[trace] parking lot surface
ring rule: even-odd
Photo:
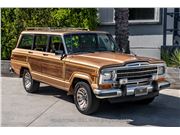
[[[170,89],[162,90],[157,98],[149,105],[144,105],[144,106],[131,103],[125,103],[111,104],[107,102],[103,102],[98,112],[90,116],[84,115],[78,112],[73,102],[72,96],[67,96],[65,92],[61,90],[42,84],[38,93],[32,94],[26,93],[23,87],[21,78],[1,77],[2,89],[2,121],[1,126],[79,126],[111,126],[115,127],[130,126],[180,126],[180,89]]]

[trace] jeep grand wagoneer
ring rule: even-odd
[[[135,56],[130,54],[126,54],[119,51],[120,49],[110,34],[106,32],[96,31],[91,31],[83,29],[63,28],[65,29],[39,28],[29,28],[21,33],[16,48],[12,51],[11,60],[11,69],[21,77],[23,78],[23,84],[26,91],[32,93],[37,92],[41,81],[42,82],[66,91],[70,94],[74,96],[74,101],[77,108],[82,114],[91,114],[97,110],[102,100],[106,99],[112,102],[118,102],[133,101],[145,104],[152,102],[155,97],[158,96],[160,90],[170,86],[169,82],[165,78],[166,65],[163,61],[151,58]]]

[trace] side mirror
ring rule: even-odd
[[[65,56],[66,58],[66,54],[64,54],[64,51],[60,50],[56,50],[55,53],[55,55],[61,55],[61,61]]]

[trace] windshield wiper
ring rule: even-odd
[[[96,49],[98,50],[94,50],[98,52],[108,51],[110,50],[106,50]]]
[[[98,52],[118,52],[118,50],[95,50]]]

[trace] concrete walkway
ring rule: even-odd
[[[138,105],[125,103],[117,104],[111,104],[106,102],[102,104],[98,112],[91,116],[87,116],[79,113],[76,108],[73,102],[72,97],[66,95],[66,93],[58,89],[45,85],[41,85],[40,91],[36,94],[32,94],[26,93],[24,89],[22,84],[22,80],[18,78],[2,77],[2,126],[114,126],[118,127],[123,126],[180,126],[180,90],[176,89],[168,89],[161,91],[160,95],[151,104],[146,106],[142,106]]]

